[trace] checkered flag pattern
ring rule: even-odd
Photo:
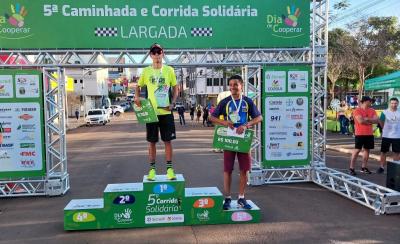
[[[203,28],[191,28],[191,35],[195,37],[211,37],[213,35],[213,31],[212,27],[207,27]]]
[[[94,31],[95,36],[98,37],[115,37],[119,34],[118,33],[117,27],[96,27]]]

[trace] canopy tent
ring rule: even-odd
[[[381,90],[393,88],[400,88],[400,71],[397,71],[386,75],[370,79],[365,80],[365,89],[366,91],[371,90]]]

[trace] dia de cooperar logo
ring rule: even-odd
[[[33,35],[29,26],[27,28],[26,16],[27,18],[28,13],[27,9],[19,3],[14,4],[10,4],[7,8],[5,14],[0,16],[0,38],[14,40],[27,38]]]
[[[286,12],[281,15],[272,14],[268,14],[266,19],[267,25],[267,29],[272,30],[272,35],[283,38],[295,38],[306,34],[304,29],[300,25],[301,23],[300,18],[301,12],[300,8],[299,8],[294,5],[286,6]]]
[[[15,27],[23,27],[25,23],[24,21],[26,14],[27,16],[27,11],[24,6],[21,6],[18,2],[15,6],[11,4],[10,9],[11,7],[11,15],[7,14],[7,13],[4,15],[5,17],[8,21],[8,23]]]

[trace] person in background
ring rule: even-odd
[[[196,111],[197,109],[196,118],[197,116],[196,121],[198,124],[200,122],[200,118],[202,113],[202,109],[200,105],[198,105]]]
[[[206,105],[203,109],[203,126],[208,126],[207,123],[208,121],[209,111]]]
[[[76,108],[75,113],[76,120],[80,120],[79,119],[80,114],[78,108],[77,110]]]
[[[195,120],[194,119],[194,116],[195,108],[192,104],[190,107],[190,113],[191,121]]]
[[[371,174],[371,171],[367,167],[369,156],[369,151],[374,148],[374,142],[373,129],[372,125],[378,123],[378,118],[375,110],[370,107],[373,101],[370,97],[365,96],[361,99],[359,108],[354,110],[353,114],[355,123],[355,148],[352,153],[349,170],[351,175],[356,175],[354,166],[357,158],[362,149],[364,149],[362,165],[361,170],[362,173]]]
[[[380,116],[379,123],[382,128],[382,141],[381,145],[380,166],[376,173],[380,174],[384,173],[384,169],[386,162],[386,155],[390,148],[391,145],[394,155],[393,159],[396,161],[400,159],[400,111],[398,110],[399,100],[396,98],[391,98],[389,101],[389,108],[383,111]]]
[[[346,118],[346,113],[348,109],[348,107],[345,100],[343,100],[342,102],[341,100],[340,106],[338,112],[338,118],[340,125],[340,133],[348,135],[348,127],[349,121],[347,117]]]
[[[182,106],[180,106],[177,108],[180,122],[180,125],[186,125],[184,116],[185,108]]]

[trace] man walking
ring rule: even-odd
[[[350,164],[350,175],[357,175],[354,168],[356,160],[361,150],[364,148],[363,158],[361,171],[362,173],[371,174],[370,170],[367,167],[368,160],[369,156],[369,151],[374,148],[374,140],[372,124],[378,123],[378,119],[375,110],[371,108],[372,100],[369,96],[365,96],[361,99],[359,108],[355,109],[353,113],[354,117],[355,127],[355,148],[352,153]]]
[[[393,160],[400,160],[400,111],[398,111],[399,100],[396,98],[391,98],[389,102],[389,108],[382,112],[380,118],[379,122],[382,128],[382,139],[381,148],[380,163],[380,167],[376,172],[380,174],[384,172],[384,167],[386,163],[386,155],[391,145],[394,155]]]
[[[180,125],[185,125],[185,120],[184,116],[185,108],[182,106],[180,106],[177,108],[179,117]]]
[[[261,114],[251,99],[242,95],[243,79],[238,75],[234,75],[228,79],[231,96],[227,97],[220,102],[212,115],[210,119],[214,123],[228,127],[235,130],[237,134],[242,134],[245,130],[262,121],[262,117]],[[244,195],[247,182],[247,174],[250,169],[251,163],[250,153],[242,153],[224,150],[224,188],[225,198],[223,206],[224,211],[230,209],[231,197],[231,191],[232,173],[236,156],[237,156],[239,162],[240,176],[239,189],[238,204],[246,209],[251,209],[251,206],[247,202]],[[223,115],[224,119],[219,119],[219,115]]]
[[[80,120],[79,119],[80,114],[78,108],[77,110],[76,108],[75,113],[76,120]]]
[[[165,152],[167,171],[167,179],[172,180],[176,179],[176,177],[172,165],[172,153],[173,151],[171,141],[176,139],[174,119],[172,112],[178,93],[178,88],[176,80],[176,76],[173,67],[161,64],[164,56],[164,49],[158,44],[153,44],[150,49],[150,56],[153,62],[151,66],[144,68],[135,91],[135,104],[140,107],[140,90],[146,88],[147,90],[147,96],[155,110],[158,116],[158,122],[146,124],[146,137],[149,144],[149,157],[150,169],[146,179],[154,182],[156,175],[155,163],[156,157],[156,144],[159,139],[159,132],[165,147]],[[172,102],[171,100],[170,89],[173,88],[172,97]]]

